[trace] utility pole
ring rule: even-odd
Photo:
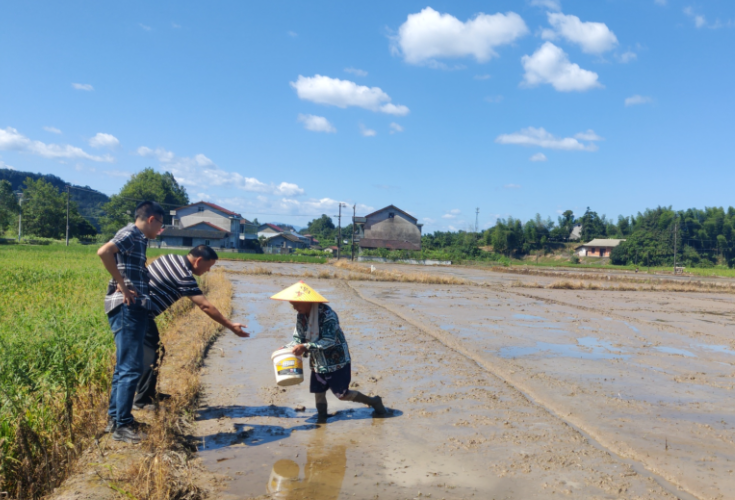
[[[18,233],[18,242],[19,244],[21,240],[22,226],[22,208],[23,194],[22,192],[18,192],[14,194],[16,194],[18,198],[19,206],[19,212]]]
[[[675,215],[674,236],[674,275],[676,275],[676,268],[677,248],[677,237],[678,219],[676,215]]]
[[[69,215],[70,193],[70,187],[68,184],[66,187],[67,196],[66,211],[66,245],[68,248],[69,244]]]
[[[480,211],[479,207],[477,208],[476,209],[476,215],[475,232],[477,235],[479,227],[478,225],[479,211]]]
[[[352,248],[351,249],[351,261],[353,261],[354,263],[355,257],[355,238],[354,240],[355,233],[355,229],[356,207],[356,203],[353,207],[352,231],[351,244]]]
[[[341,209],[343,204],[340,201],[339,205],[338,226],[338,232],[337,253],[337,259],[341,258],[340,257],[342,240],[341,229]]]

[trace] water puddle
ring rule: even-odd
[[[655,346],[654,348],[659,351],[667,354],[680,355],[687,357],[696,357],[694,354],[686,350],[663,346]]]
[[[523,314],[514,314],[512,318],[525,320],[542,321],[547,321],[546,318],[545,318],[538,316]]]
[[[273,464],[266,489],[273,498],[287,500],[299,500],[309,498],[324,500],[335,500],[339,497],[347,466],[346,446],[334,446],[330,447],[309,448],[306,453],[306,461],[300,464],[292,459],[280,459]]]
[[[579,358],[589,360],[614,359],[628,359],[630,355],[625,354],[619,349],[614,347],[611,343],[600,340],[594,337],[582,337],[577,339],[578,344],[558,344],[543,342],[536,342],[535,346],[527,346],[523,347],[519,346],[501,348],[498,352],[501,357],[510,359],[542,353],[554,356]]]
[[[704,349],[717,352],[731,355],[735,355],[735,351],[732,350],[729,346],[725,345],[717,345],[699,344],[695,344],[695,346]]]
[[[634,326],[633,326],[627,322],[624,321],[623,323],[627,326],[633,331],[636,333],[640,333],[640,330]]]

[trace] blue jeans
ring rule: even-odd
[[[144,340],[146,333],[149,313],[147,309],[137,305],[129,306],[123,304],[108,314],[108,319],[115,338],[116,350],[116,363],[113,376],[108,415],[116,421],[117,427],[133,423],[132,409],[136,388],[143,371],[144,361]]]

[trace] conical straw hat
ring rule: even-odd
[[[301,280],[299,282],[291,286],[272,296],[270,299],[296,302],[325,303],[329,301]]]

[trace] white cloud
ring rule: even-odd
[[[367,128],[362,124],[359,125],[361,135],[365,137],[372,137],[377,135],[377,131]]]
[[[530,0],[530,5],[540,7],[554,11],[561,11],[561,6],[559,0]]]
[[[507,184],[503,186],[506,189],[521,189],[521,185],[513,184]]]
[[[696,28],[700,28],[705,27],[707,23],[704,15],[700,15],[695,13],[692,7],[687,7],[683,9],[684,14],[693,19]]]
[[[649,103],[653,101],[650,97],[638,95],[634,95],[625,99],[625,105],[626,107],[635,105],[639,105]]]
[[[40,141],[33,141],[21,134],[15,128],[9,127],[5,129],[0,129],[0,150],[10,150],[28,153],[52,159],[65,158],[80,159],[84,159],[101,162],[113,162],[114,160],[110,155],[100,156],[91,155],[80,148],[69,145],[47,144]]]
[[[484,100],[489,103],[498,103],[502,101],[504,96],[500,95],[495,95],[497,96],[485,96]]]
[[[442,217],[442,218],[447,219],[455,219],[461,214],[461,210],[459,209],[452,209],[445,213]]]
[[[475,75],[474,78],[476,80],[486,80],[491,78],[491,75],[487,74],[483,74],[485,75]]]
[[[173,153],[162,148],[152,149],[144,146],[138,148],[137,154],[144,157],[157,159],[163,168],[172,173],[180,183],[186,186],[194,186],[198,188],[209,186],[217,186],[232,187],[246,191],[285,196],[302,195],[305,191],[296,184],[285,182],[278,184],[266,184],[253,177],[247,177],[235,172],[229,172],[221,169],[210,159],[202,154],[198,154],[193,157],[178,157]]]
[[[560,37],[579,45],[585,53],[598,54],[611,50],[618,44],[617,36],[608,28],[606,24],[597,22],[582,22],[577,16],[564,14],[559,12],[555,13],[548,13],[548,20],[553,29],[545,29],[542,33],[542,38],[549,40],[555,40]]]
[[[119,140],[111,134],[101,133],[97,133],[94,137],[89,140],[90,146],[96,148],[114,148],[120,145]]]
[[[292,31],[288,31],[287,33],[290,37],[294,38],[299,36],[298,35],[296,32]]]
[[[391,134],[395,133],[399,133],[404,131],[404,128],[400,125],[394,122],[393,122],[389,124]]]
[[[350,67],[344,69],[345,72],[353,74],[360,77],[364,77],[368,75],[368,72],[361,69],[353,68],[354,67]]]
[[[547,161],[547,158],[545,154],[541,153],[536,153],[530,157],[530,161],[535,162],[543,162]]]
[[[297,119],[304,124],[304,128],[309,131],[331,133],[336,133],[337,129],[324,117],[320,116],[299,114]]]
[[[90,84],[71,83],[72,87],[77,90],[89,91],[93,91],[94,89],[92,85]]]
[[[427,224],[431,224],[435,223],[435,220],[431,218],[425,217],[421,219],[423,220],[422,221]]]
[[[62,134],[61,130],[52,126],[44,126],[43,129],[48,132],[56,134]]]
[[[373,111],[402,116],[408,114],[409,110],[406,106],[393,104],[389,95],[377,87],[362,86],[348,80],[342,80],[316,74],[314,77],[306,77],[299,75],[297,81],[289,83],[297,92],[298,98],[321,104],[331,105],[343,108],[352,106],[361,107]]]
[[[626,51],[626,52],[619,56],[617,56],[619,62],[624,63],[628,63],[637,59],[637,54],[631,51]]]
[[[582,132],[575,134],[574,138],[583,141],[594,142],[599,141],[603,141],[604,139],[595,133],[592,129],[588,129],[586,132]]]
[[[532,56],[522,56],[522,63],[525,69],[524,84],[531,87],[546,83],[550,84],[558,91],[566,92],[573,91],[585,91],[595,88],[603,87],[598,81],[597,73],[582,69],[576,64],[570,62],[566,53],[560,48],[550,42],[545,42]]]
[[[132,173],[124,171],[116,170],[107,170],[103,171],[103,173],[108,176],[113,177],[128,178],[132,176]]]
[[[528,29],[522,18],[514,12],[491,14],[479,13],[473,18],[463,22],[449,14],[441,14],[428,6],[420,12],[408,15],[406,22],[401,25],[393,42],[392,51],[397,54],[402,54],[405,61],[411,64],[427,64],[438,58],[459,58],[472,56],[479,62],[485,62],[498,55],[494,49],[499,46],[509,44],[528,33]]]
[[[181,28],[181,25],[178,24],[174,22],[172,22],[172,28],[177,29]]]
[[[654,4],[655,3],[658,5],[665,6],[667,4],[667,0],[654,0]]]
[[[0,168],[8,169],[11,170],[15,170],[15,168],[5,163],[4,161],[0,160]]]
[[[592,130],[577,134],[573,137],[559,138],[548,132],[543,128],[528,127],[518,132],[510,134],[502,134],[495,139],[496,144],[517,145],[532,147],[539,147],[547,149],[590,151],[595,151],[599,148],[593,142],[603,140]],[[585,144],[579,141],[586,141],[590,144]]]
[[[143,30],[147,31],[151,31],[152,28],[149,26],[145,25],[141,23],[139,23],[139,25]]]
[[[197,196],[198,199],[203,200],[207,200],[211,199],[211,196],[206,193],[198,193]]]
[[[306,214],[314,215],[319,214],[326,214],[332,216],[336,216],[340,203],[344,203],[350,208],[356,203],[344,200],[340,201],[328,198],[301,200],[286,197],[281,199],[275,204],[270,204],[270,208],[286,212],[293,215]],[[369,213],[374,211],[374,207],[358,203],[356,207],[357,213]],[[345,209],[343,206],[343,218],[345,215]]]

